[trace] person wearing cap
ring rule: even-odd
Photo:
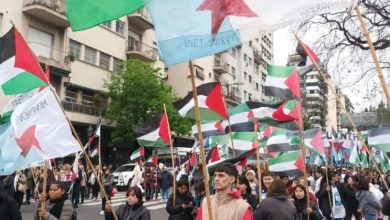
[[[115,213],[118,218],[118,220],[149,220],[151,219],[150,215],[150,211],[145,207],[144,207],[142,199],[142,193],[141,189],[136,186],[132,187],[131,187],[127,190],[126,197],[126,203],[119,206],[116,211]],[[114,219],[113,215],[111,211],[111,203],[107,201],[105,211],[105,219],[108,220],[112,220]]]
[[[246,201],[241,198],[241,192],[234,187],[238,176],[238,172],[234,164],[223,162],[215,168],[214,179],[214,186],[216,194],[211,197],[211,203],[212,213],[209,213],[207,205],[207,199],[203,200],[200,208],[198,211],[197,220],[203,220],[208,219],[209,215],[212,214],[214,220],[225,220],[229,219],[240,220],[253,220],[252,209]]]

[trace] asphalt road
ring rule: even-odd
[[[79,207],[76,209],[77,213],[77,220],[104,220],[104,216],[99,215],[101,207],[101,201],[99,198],[97,201],[93,200],[86,200],[84,204],[79,204]],[[168,215],[165,209],[165,205],[166,203],[161,200],[157,200],[155,201],[149,201],[144,203],[145,207],[149,209],[151,213],[151,220],[168,220]],[[31,205],[23,205],[21,209],[23,220],[30,220],[34,219],[35,210],[36,210],[37,203],[31,201]],[[119,192],[116,196],[112,198],[112,203],[114,207],[118,207],[120,205],[125,203],[125,192]]]

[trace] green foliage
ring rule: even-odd
[[[163,104],[166,103],[171,131],[178,135],[185,135],[189,133],[191,128],[191,122],[187,119],[182,118],[172,104],[174,101],[178,100],[171,87],[165,84],[156,76],[157,70],[153,68],[151,64],[135,59],[125,61],[122,65],[122,72],[118,74],[113,74],[109,82],[106,82],[105,85],[108,90],[107,96],[112,100],[108,106],[107,117],[116,123],[116,129],[112,134],[112,143],[118,143],[135,139],[135,137],[132,129],[158,116],[164,112]]]
[[[303,118],[303,122],[304,130],[310,129],[311,127],[311,122],[309,118],[305,116]]]

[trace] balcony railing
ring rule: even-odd
[[[100,108],[95,107],[81,104],[73,102],[66,101],[62,101],[62,104],[65,110],[72,112],[82,113],[85,114],[97,116],[100,116],[100,113],[103,117],[105,114],[105,110]]]
[[[148,45],[143,43],[140,41],[134,39],[130,39],[128,42],[127,54],[131,57],[136,58],[147,61],[151,61],[153,62],[158,60],[158,53],[157,49]]]
[[[232,104],[234,105],[232,106],[236,106],[240,104],[241,102],[241,98],[231,93],[228,93],[224,92],[224,96],[227,103],[228,102]]]
[[[23,0],[23,7],[24,5],[23,11],[28,14],[30,15],[38,18],[54,25],[62,27],[68,27],[69,23],[65,15],[66,9],[66,4],[65,0]]]
[[[213,68],[215,72],[220,73],[220,74],[229,72],[229,64],[225,63],[221,58],[217,58],[217,56],[214,60],[214,66]]]

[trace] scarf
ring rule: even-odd
[[[58,219],[60,218],[64,204],[65,200],[69,198],[67,196],[65,192],[60,198],[53,200],[55,199],[50,199],[50,202],[55,205],[49,210],[49,213],[56,217]]]

